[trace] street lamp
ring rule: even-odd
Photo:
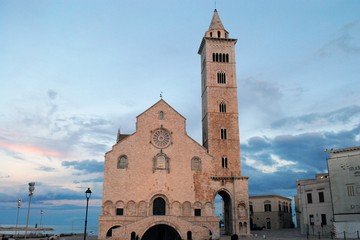
[[[86,240],[86,236],[87,224],[88,210],[88,206],[89,200],[92,192],[89,187],[85,192],[87,202],[86,203],[86,210],[85,223],[84,236],[84,240]]]
[[[17,235],[18,221],[19,215],[19,211],[21,207],[21,204],[22,200],[20,199],[18,199],[18,202],[17,206],[18,210],[17,211],[16,226],[15,235]]]
[[[38,227],[42,228],[43,227],[42,224],[42,219],[44,212],[41,208],[40,213],[40,226]]]
[[[29,201],[28,210],[26,223],[25,236],[25,240],[27,236],[27,234],[28,224],[30,212],[30,208],[31,198],[35,189],[35,182],[30,182],[29,184],[28,182],[29,188]]]

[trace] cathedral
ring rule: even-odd
[[[235,54],[235,46],[237,39],[229,38],[229,33],[224,27],[218,13],[215,9],[210,25],[201,42],[198,52],[201,58],[202,134],[202,145],[195,141],[186,133],[186,119],[165,101],[161,99],[136,117],[136,131],[130,134],[122,134],[118,132],[117,143],[105,154],[102,210],[99,220],[99,239],[170,240],[183,239],[190,240],[219,239],[221,234],[230,235],[249,235],[249,212],[248,177],[241,175],[237,88]],[[215,212],[215,197],[222,198],[221,214]]]

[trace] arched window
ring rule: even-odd
[[[169,171],[169,158],[166,154],[162,153],[158,153],[153,159],[153,171],[158,170],[167,170],[168,173]]]
[[[226,62],[229,62],[229,54],[226,54]]]
[[[271,212],[271,201],[267,200],[265,201],[264,202],[264,211],[267,212]]]
[[[223,156],[222,159],[222,168],[228,168],[228,160],[226,156]]]
[[[164,113],[165,112],[161,111],[159,113],[159,119],[162,120],[164,119]]]
[[[216,53],[216,62],[220,61],[219,60],[219,55],[220,54]]]
[[[210,33],[210,37],[214,36],[213,35],[211,31]]]
[[[191,170],[201,170],[201,159],[198,157],[193,157],[191,160]]]
[[[166,203],[164,199],[160,197],[156,197],[158,198],[154,199],[153,204],[153,215],[165,215],[165,213]]]
[[[192,240],[192,233],[193,232],[189,231],[187,233],[187,240]]]
[[[221,36],[221,32],[219,31],[217,31],[218,38],[222,37]]]
[[[117,168],[120,169],[126,169],[128,166],[128,159],[126,155],[123,155],[118,158]]]
[[[212,54],[212,59],[214,63],[216,60],[216,56],[215,55],[217,54],[213,53]]]
[[[221,131],[221,139],[223,139],[223,140],[227,139],[227,130],[224,128],[222,128]]]
[[[219,106],[219,111],[222,112],[226,112],[226,103],[222,102],[221,102]]]

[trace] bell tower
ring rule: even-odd
[[[213,171],[214,176],[221,176],[225,177],[241,175],[240,164],[240,142],[239,138],[238,105],[235,54],[235,46],[237,39],[230,38],[228,32],[223,25],[216,9],[215,10],[210,25],[203,38],[198,52],[201,56],[201,75],[202,117],[203,145],[215,159]]]

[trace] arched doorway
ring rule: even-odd
[[[215,215],[220,217],[220,223],[219,225],[221,229],[220,228],[220,233],[226,235],[231,235],[233,232],[233,223],[232,218],[233,220],[232,213],[232,203],[230,195],[226,192],[227,191],[222,190],[217,193],[217,194],[215,198]]]
[[[165,215],[166,213],[166,203],[164,199],[160,197],[156,197],[158,198],[154,199],[153,206],[153,215]]]
[[[141,239],[142,240],[155,240],[153,239],[160,240],[180,240],[181,238],[178,232],[172,227],[168,225],[164,224],[158,224],[148,229],[145,233]]]

